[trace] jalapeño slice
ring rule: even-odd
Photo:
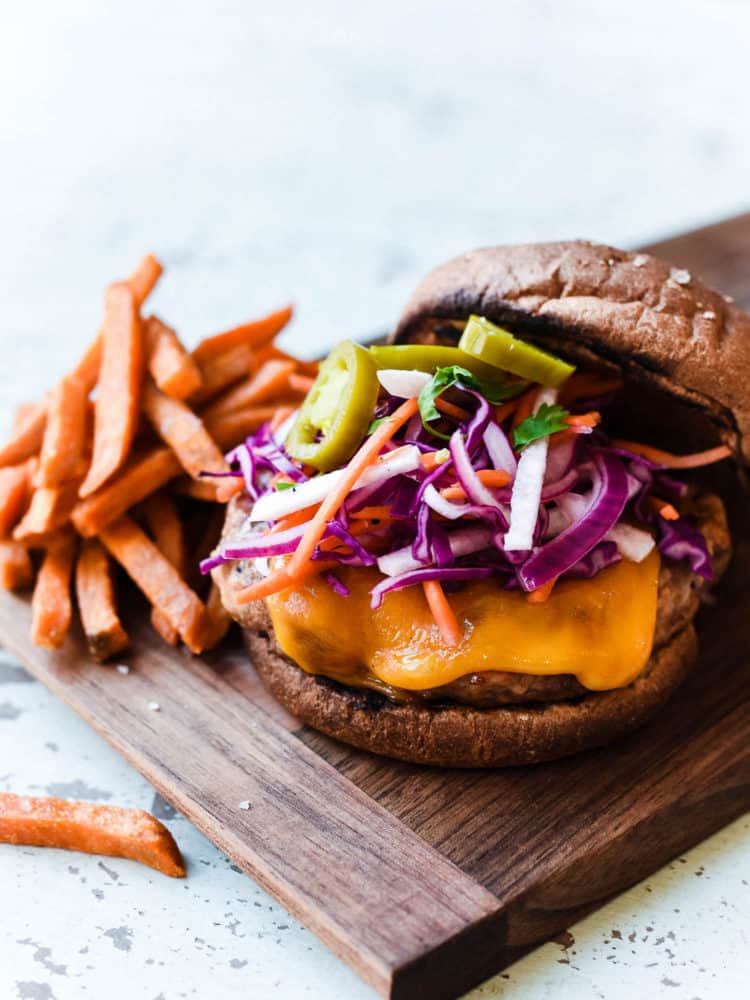
[[[368,350],[350,341],[344,341],[333,350],[322,364],[317,377],[302,405],[285,443],[286,450],[294,458],[321,471],[329,471],[342,465],[352,456],[365,437],[375,409],[379,390],[375,364]]]
[[[534,346],[516,338],[513,334],[482,317],[471,315],[459,341],[459,348],[479,361],[519,376],[528,381],[551,387],[558,387],[575,371],[574,366]]]

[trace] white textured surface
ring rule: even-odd
[[[190,340],[293,298],[301,308],[288,339],[310,353],[343,335],[364,335],[387,327],[423,270],[449,255],[482,243],[583,235],[628,245],[748,207],[748,8],[740,2],[578,2],[442,3],[247,2],[107,3],[44,0],[6,10],[0,35],[0,194],[2,302],[0,341],[6,374],[0,420],[6,426],[13,406],[48,385],[96,329],[104,282],[126,273],[146,248],[160,253],[170,270],[154,304]],[[372,996],[357,979],[178,816],[169,820],[190,862],[184,885],[127,863],[0,846],[0,997],[40,1000],[270,997],[361,998]],[[750,858],[750,824],[739,822],[573,929],[575,946],[547,945],[472,995],[479,998],[663,997],[672,1000],[747,996]],[[0,789],[63,794],[163,810],[149,787],[50,695],[3,660],[0,666]]]

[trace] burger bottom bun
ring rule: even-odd
[[[321,676],[308,674],[274,650],[274,642],[267,634],[245,630],[245,640],[254,666],[269,691],[292,714],[306,724],[335,739],[378,754],[417,764],[467,768],[501,767],[548,761],[600,746],[640,726],[670,698],[697,658],[697,637],[690,623],[654,653],[646,668],[633,683],[624,688],[588,694],[576,700],[530,706],[508,706],[484,709],[455,704],[395,703],[374,692],[350,688]]]

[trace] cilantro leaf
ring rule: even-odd
[[[288,482],[283,480],[279,480],[275,485],[276,491],[284,491],[289,490],[294,488],[296,484],[292,482]]]
[[[523,420],[513,431],[513,442],[517,450],[522,450],[530,444],[535,441],[567,428],[565,420],[569,415],[569,411],[557,404],[551,405],[543,402],[536,413]]]
[[[369,426],[367,432],[367,436],[369,436],[375,432],[388,418],[386,417],[382,417],[373,420]]]
[[[423,424],[434,436],[446,439],[450,436],[439,432],[428,424],[441,418],[441,414],[435,404],[436,399],[448,388],[456,384],[479,393],[492,404],[497,404],[520,394],[526,387],[526,382],[513,382],[505,384],[486,381],[477,377],[468,370],[460,366],[449,366],[437,370],[430,382],[426,383],[419,396],[419,409]]]

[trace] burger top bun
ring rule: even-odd
[[[440,321],[464,319],[474,312],[578,363],[615,363],[633,381],[670,395],[705,425],[697,435],[707,447],[717,435],[746,462],[750,462],[750,317],[720,294],[705,287],[691,273],[647,254],[627,252],[583,240],[483,248],[456,258],[429,272],[408,301],[391,341],[451,341],[450,327]]]

